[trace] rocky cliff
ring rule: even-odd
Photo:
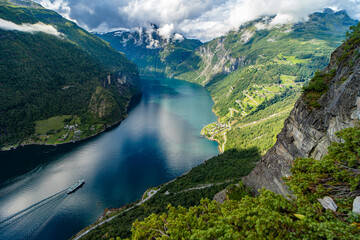
[[[137,74],[129,73],[117,72],[106,76],[101,82],[102,87],[98,86],[92,95],[89,105],[89,110],[97,120],[105,120],[107,126],[111,126],[116,123],[122,120],[126,115],[127,108],[131,98],[138,96],[142,92],[140,79]],[[118,96],[121,96],[120,100]]]
[[[324,86],[322,90],[317,91],[305,91],[296,103],[285,123],[282,131],[278,134],[276,143],[265,155],[250,174],[243,179],[245,183],[255,189],[259,189],[264,187],[277,193],[285,195],[289,193],[287,189],[283,184],[282,178],[290,175],[290,169],[293,160],[298,157],[312,157],[319,160],[327,153],[327,148],[332,141],[342,141],[336,138],[335,132],[356,125],[360,118],[360,48],[359,39],[354,38],[346,42],[333,53],[331,57],[330,64],[310,82],[309,86],[319,79],[323,81]]]
[[[218,74],[227,74],[232,72],[236,70],[241,66],[245,66],[246,64],[250,64],[251,61],[247,61],[245,56],[236,57],[232,57],[231,50],[226,49],[226,45],[225,41],[226,37],[221,37],[201,46],[196,50],[195,54],[197,54],[202,62],[204,66],[193,81],[197,81],[201,84],[204,85],[208,84],[213,77]],[[240,42],[243,44],[247,42],[241,40]],[[242,32],[243,35],[247,34]],[[199,82],[198,79],[202,80]]]

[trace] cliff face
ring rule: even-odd
[[[202,80],[199,84],[205,85],[209,83],[209,82],[215,75],[225,73],[227,74],[236,70],[240,67],[250,63],[250,61],[246,61],[246,56],[236,57],[231,57],[231,50],[226,49],[225,42],[225,36],[214,40],[210,42],[199,47],[196,51],[196,53],[200,58],[204,66],[196,78]]]
[[[129,90],[130,92],[130,97],[141,93],[142,90],[140,77],[137,73],[129,72],[123,72],[119,71],[114,73],[107,76],[106,79],[103,79],[102,82],[103,87],[114,86],[116,86],[120,94],[126,94]]]
[[[335,132],[356,125],[360,118],[360,63],[359,59],[360,53],[360,44],[345,48],[346,42],[334,52],[331,57],[330,63],[322,73],[325,75],[332,73],[328,83],[327,91],[319,98],[317,107],[311,107],[306,98],[305,93],[299,98],[289,116],[285,122],[282,130],[277,137],[277,142],[265,155],[250,174],[243,179],[244,183],[256,189],[266,188],[280,194],[289,194],[288,190],[283,184],[282,177],[286,177],[290,175],[290,169],[293,160],[298,157],[312,157],[319,160],[327,153],[327,148],[332,141],[342,141],[336,138]]]
[[[106,76],[107,77],[101,80],[102,87],[98,86],[92,95],[89,105],[89,110],[93,115],[95,119],[101,120],[105,120],[108,127],[122,120],[126,115],[127,107],[129,102],[131,98],[142,93],[140,77],[136,74],[130,73],[117,72]]]

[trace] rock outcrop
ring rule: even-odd
[[[327,74],[336,72],[329,82],[328,89],[318,100],[319,106],[315,107],[310,107],[303,94],[296,103],[290,115],[285,122],[282,131],[278,134],[276,143],[265,155],[250,174],[243,179],[245,184],[255,189],[259,189],[264,187],[277,193],[285,195],[290,193],[284,184],[281,178],[291,176],[290,170],[292,162],[295,158],[302,157],[312,157],[319,160],[327,153],[327,149],[331,142],[338,141],[342,141],[336,137],[335,133],[342,129],[355,126],[360,118],[360,76],[359,45],[345,48],[346,42],[334,52],[331,57],[330,64],[322,73]]]
[[[360,196],[358,196],[354,199],[353,203],[353,207],[352,211],[358,214],[360,214]]]
[[[318,199],[318,200],[322,206],[326,209],[329,209],[335,212],[336,212],[337,208],[338,208],[336,204],[332,198],[328,196],[327,196],[322,199]]]
[[[141,93],[142,91],[141,81],[139,76],[137,73],[129,72],[121,72],[119,71],[109,75],[104,79],[102,81],[102,86],[105,87],[112,85],[116,86],[119,91],[120,94],[123,94],[129,91],[131,92],[131,96],[133,96]]]
[[[97,87],[92,96],[89,103],[89,112],[93,114],[94,118],[103,120],[107,120],[107,126],[111,126],[116,123],[123,119],[125,115],[127,105],[122,106],[116,99],[116,96],[110,90],[111,88],[116,89],[119,95],[129,102],[132,97],[135,97],[140,94],[142,90],[141,86],[141,82],[138,74],[131,73],[118,72],[113,73],[109,75],[108,74],[106,78],[102,79],[101,86]]]

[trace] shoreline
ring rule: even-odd
[[[216,139],[212,139],[204,135],[200,135],[210,141],[213,141],[218,143],[219,144],[218,147],[219,153],[222,154],[223,153],[221,149],[221,145],[220,141]]]
[[[80,143],[84,141],[89,140],[105,132],[109,131],[118,126],[122,123],[121,122],[127,118],[129,113],[133,107],[135,107],[140,101],[142,96],[142,92],[140,92],[130,98],[126,106],[126,114],[120,119],[114,123],[109,125],[106,125],[104,129],[94,134],[78,140],[74,140],[66,142],[55,144],[38,143],[20,144],[16,146],[17,147],[12,146],[8,149],[4,149],[2,148],[1,147],[0,152],[6,152],[16,150],[20,148],[28,147],[33,146],[39,146],[54,147],[73,144]]]

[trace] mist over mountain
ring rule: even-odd
[[[263,16],[276,16],[272,24],[287,23],[296,23],[307,19],[307,16],[313,12],[320,11],[325,8],[331,8],[335,10],[346,10],[352,18],[359,18],[360,8],[359,0],[344,0],[340,1],[332,0],[322,0],[318,1],[306,0],[301,1],[293,0],[223,0],[219,1],[213,0],[194,0],[190,2],[183,0],[170,1],[164,0],[119,0],[110,0],[105,2],[101,2],[93,0],[36,0],[45,7],[56,11],[66,18],[75,21],[81,26],[90,31],[105,32],[110,32],[120,28],[133,29],[140,26],[145,27],[152,23],[157,25],[161,29],[184,35],[187,38],[195,38],[204,41],[208,41],[214,38],[222,36],[231,30],[236,30],[245,23],[256,19]]]
[[[97,36],[110,43],[113,47],[119,51],[124,52],[129,59],[138,65],[141,73],[147,75],[159,75],[167,74],[170,76],[172,71],[184,61],[191,57],[196,48],[203,44],[201,41],[193,39],[188,39],[177,33],[169,33],[166,37],[155,24],[151,24],[147,28],[141,27],[132,31],[123,30],[106,33],[96,34]]]

